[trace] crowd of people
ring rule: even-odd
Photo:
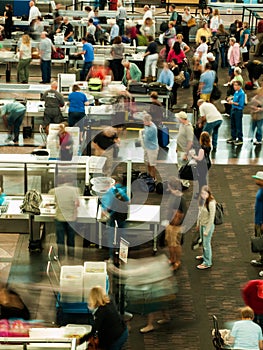
[[[177,156],[179,169],[191,159],[198,170],[198,190],[195,194],[198,204],[198,216],[196,227],[202,242],[202,255],[196,255],[198,262],[197,269],[202,270],[211,268],[213,264],[211,243],[215,227],[214,220],[216,209],[216,201],[207,183],[207,174],[211,165],[210,155],[211,151],[216,152],[218,147],[218,133],[224,119],[214,103],[213,90],[218,84],[218,66],[226,70],[226,86],[228,90],[225,106],[227,115],[231,118],[231,136],[226,142],[240,147],[243,143],[243,135],[242,120],[244,107],[247,102],[252,110],[250,138],[255,145],[262,144],[263,92],[258,81],[262,70],[262,65],[260,61],[250,59],[251,33],[248,23],[237,20],[226,30],[218,9],[207,8],[196,34],[196,47],[192,49],[189,38],[190,27],[186,24],[192,19],[189,6],[185,7],[182,16],[177,12],[175,4],[170,6],[170,18],[162,37],[163,43],[163,51],[156,40],[153,12],[148,5],[144,5],[144,13],[141,26],[137,25],[125,30],[126,10],[122,3],[117,3],[116,21],[110,23],[111,27],[107,37],[98,20],[98,10],[86,7],[88,27],[86,35],[81,39],[83,45],[80,54],[84,55],[84,62],[81,74],[81,80],[86,80],[98,73],[94,68],[94,42],[107,41],[112,44],[111,55],[111,67],[114,80],[120,81],[127,86],[132,82],[157,81],[165,85],[170,94],[171,106],[178,103],[177,92],[189,73],[191,81],[193,102],[192,106],[199,110],[199,118],[196,126],[199,130],[198,144],[194,144],[194,130],[187,114],[183,111],[176,114],[179,124],[177,143]],[[64,98],[57,90],[57,81],[51,82],[51,54],[57,50],[46,32],[41,30],[39,50],[41,59],[42,83],[51,83],[51,88],[43,94],[42,99],[45,103],[44,124],[45,129],[52,122],[60,124],[59,134],[61,150],[66,158],[72,156],[72,141],[66,131],[60,108],[65,104]],[[97,333],[101,345],[109,349],[121,349],[128,336],[127,328],[120,318],[108,296],[99,288],[95,288],[90,292],[89,303],[95,317],[93,334]],[[170,193],[169,211],[165,228],[165,236],[169,252],[169,263],[172,270],[177,271],[181,265],[182,249],[181,245],[183,224],[187,211],[183,190],[190,186],[189,180],[171,177],[168,182],[168,189]],[[236,322],[231,332],[235,349],[262,349],[262,330],[251,322],[255,319],[262,327],[262,312],[250,300],[246,289],[243,289],[244,299],[247,306],[241,310],[242,321]],[[158,141],[158,125],[163,120],[151,112],[144,115],[141,139],[144,150],[144,160],[149,174],[155,181],[157,177],[156,166],[159,148]],[[111,175],[112,162],[114,147],[119,141],[117,131],[111,127],[105,129],[92,140],[96,155],[105,155],[107,159],[104,170],[105,175]],[[16,102],[0,108],[0,114],[3,118],[9,131],[7,141],[17,143],[21,124],[25,114],[25,107],[20,103]],[[69,95],[69,126],[79,125],[82,133],[83,129],[82,120],[85,114],[85,107],[89,102],[76,83]],[[74,235],[70,223],[75,221],[75,216],[61,217],[58,212],[56,218],[57,241],[60,255],[65,255],[64,238],[65,231],[67,235],[68,255],[74,256]],[[31,56],[32,40],[28,34],[23,34],[19,47],[18,82],[28,84]],[[107,223],[111,238],[114,230],[116,218],[110,205],[117,189],[126,202],[130,201],[122,185],[117,182],[107,193],[102,203],[104,211],[110,213]],[[145,73],[136,64],[124,58],[124,44],[128,42],[138,45],[145,43],[146,49],[144,55]],[[254,176],[260,188],[256,196],[255,235],[262,236],[263,215],[262,202],[263,172]],[[74,37],[74,30],[67,17],[59,18],[59,10],[55,17],[57,26],[55,32],[64,34],[65,41],[72,41]],[[58,200],[66,194],[75,198],[69,211],[74,212],[78,205],[78,193],[62,180],[54,193]],[[246,101],[242,71],[246,66],[252,86],[255,90],[255,95],[250,101]],[[32,0],[30,6],[29,21],[34,23],[34,32],[36,32],[36,23],[41,15]],[[5,33],[6,37],[10,36],[10,18],[11,6],[6,6],[5,13],[6,20]],[[262,48],[262,31],[258,35],[259,41],[255,55],[260,57]],[[102,326],[107,320],[114,328],[114,332],[106,332]],[[152,93],[152,105],[159,107],[158,94]],[[253,266],[263,266],[262,253],[260,259],[251,261]],[[149,325],[140,331],[146,333],[153,330],[152,317]],[[162,71],[157,75],[158,62],[162,61]],[[125,225],[125,218],[119,220],[119,228]],[[256,297],[262,298],[263,294],[261,288]],[[163,324],[170,319],[164,319]]]

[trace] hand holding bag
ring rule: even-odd
[[[189,180],[193,180],[197,178],[197,169],[195,164],[191,165],[190,163],[189,165],[189,161],[179,169],[178,174],[180,178],[180,179]]]
[[[189,21],[187,22],[187,26],[190,28],[196,26],[196,22],[195,17],[191,17]]]

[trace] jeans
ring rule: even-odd
[[[11,132],[13,128],[14,136],[14,142],[17,142],[19,137],[19,135],[20,127],[23,121],[23,119],[25,115],[26,109],[25,109],[21,111],[13,111],[9,114],[8,119],[8,127]]]
[[[231,112],[231,135],[232,139],[236,140],[236,138],[243,141],[243,133],[242,126],[243,110],[239,110],[235,108],[232,107]]]
[[[118,19],[116,22],[119,27],[119,35],[122,36],[124,35],[124,27],[125,19]]]
[[[211,241],[215,226],[213,223],[209,232],[207,236],[204,236],[203,232],[204,233],[206,228],[205,226],[201,226],[200,229],[200,236],[202,240],[203,244],[203,264],[207,266],[212,266],[212,254]]]
[[[158,53],[154,53],[156,54],[152,54],[145,57],[145,77],[149,77],[149,74],[151,70],[151,75],[152,77],[156,77],[156,70],[158,58]]]
[[[85,112],[69,112],[68,115],[68,122],[70,127],[76,126],[76,123],[78,127],[79,126],[81,131],[83,131],[84,126],[84,122]]]
[[[259,120],[252,120],[251,129],[252,127],[252,139],[253,137],[256,129],[256,134],[255,136],[257,141],[260,142],[262,141],[262,133],[263,119]]]
[[[108,350],[121,350],[126,341],[127,341],[128,337],[128,329],[126,328],[125,330],[119,338],[110,346],[109,346]]]
[[[70,256],[74,256],[75,238],[75,231],[72,226],[75,223],[71,222],[66,222],[55,220],[56,234],[56,240],[58,248],[58,255],[61,256],[65,255],[65,232],[67,236],[67,240],[68,254]]]
[[[218,135],[218,130],[222,123],[222,120],[218,120],[213,122],[207,123],[206,123],[203,129],[203,131],[205,131],[212,135],[212,142],[213,148],[215,148],[217,147]]]
[[[88,74],[90,69],[92,66],[92,62],[84,62],[83,67],[80,73],[80,79],[81,81],[85,81],[86,79],[87,74]]]
[[[220,49],[219,47],[221,58],[221,67],[224,68],[225,68],[227,64],[226,63],[226,48],[224,44],[221,44]]]
[[[43,83],[50,83],[51,79],[51,61],[52,60],[48,61],[41,60],[41,65],[42,79]]]
[[[258,324],[261,328],[263,331],[263,315],[261,314],[256,314],[254,315],[254,319],[253,321]]]

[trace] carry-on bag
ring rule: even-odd
[[[130,82],[128,86],[128,91],[131,93],[148,94],[149,90],[149,88],[147,84],[140,82]]]
[[[169,142],[169,131],[168,127],[167,127],[162,124],[158,126],[158,143],[161,148],[166,148],[168,146]]]
[[[160,95],[165,95],[170,91],[167,88],[166,84],[165,84],[158,82],[153,82],[148,84],[149,89],[150,93],[151,91],[155,91]]]

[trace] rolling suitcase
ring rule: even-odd
[[[161,148],[167,148],[168,144],[169,144],[169,131],[168,127],[167,127],[162,124],[158,126],[158,143]]]

